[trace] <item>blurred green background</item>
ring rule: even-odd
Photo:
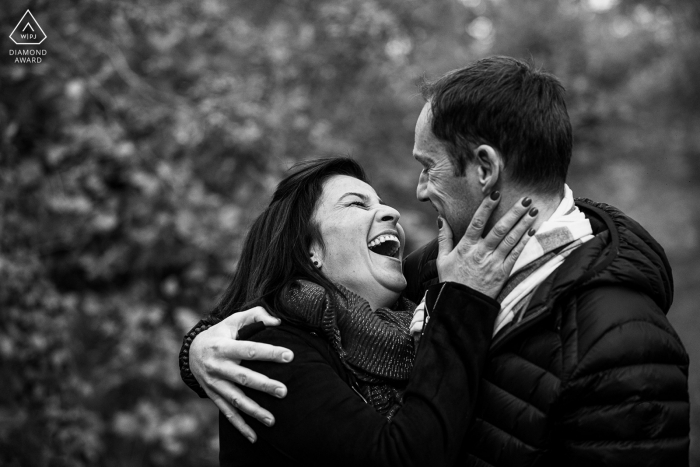
[[[213,404],[200,400],[180,382],[176,358],[183,334],[211,307],[235,267],[243,235],[286,170],[296,160],[332,154],[352,155],[363,163],[382,197],[401,211],[412,248],[434,237],[434,212],[414,199],[419,166],[411,157],[414,124],[422,105],[414,83],[422,75],[435,76],[484,56],[503,54],[531,60],[559,76],[566,87],[576,147],[569,180],[575,194],[614,204],[639,220],[665,247],[674,269],[677,295],[669,316],[691,355],[692,465],[700,465],[700,318],[698,314],[700,269],[700,3],[695,0],[256,0],[71,0],[3,0],[0,15],[0,356],[0,462],[4,466],[114,466],[217,465],[217,420]],[[9,35],[28,7],[48,35],[42,64],[13,64]]]

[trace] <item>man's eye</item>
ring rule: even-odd
[[[359,201],[355,201],[350,203],[350,206],[357,206],[365,208],[367,208],[367,205],[363,202]]]

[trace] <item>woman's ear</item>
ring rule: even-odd
[[[315,241],[311,246],[309,251],[309,255],[312,263],[315,267],[319,269],[322,267],[323,261],[322,249],[320,247]]]
[[[482,144],[475,148],[473,152],[478,170],[478,182],[481,187],[482,193],[486,196],[496,189],[502,173],[503,167],[503,162],[500,153],[490,145]]]

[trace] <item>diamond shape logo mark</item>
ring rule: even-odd
[[[47,36],[29,10],[27,10],[9,37],[18,45],[39,45],[45,40]]]

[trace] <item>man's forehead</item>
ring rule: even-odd
[[[420,125],[425,125],[429,124],[431,119],[432,113],[431,107],[429,102],[425,103],[420,112],[417,120],[416,129],[418,129]]]
[[[424,124],[420,129],[417,127],[414,141],[413,156],[418,162],[434,163],[447,156],[447,150],[443,142],[442,142],[432,134],[432,130],[428,124]]]
[[[427,148],[424,146],[430,145],[435,138],[434,138],[430,124],[429,113],[430,112],[428,104],[426,104],[420,114],[416,123],[414,139],[414,156],[416,152],[420,156]]]

